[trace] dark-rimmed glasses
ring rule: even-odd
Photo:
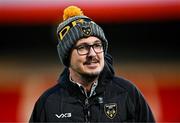
[[[91,46],[96,54],[103,52],[103,47],[102,43],[96,43],[92,45],[85,44],[73,47],[75,48],[73,49],[77,49],[78,54],[81,55],[87,55],[90,51]]]

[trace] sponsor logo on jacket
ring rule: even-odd
[[[63,113],[59,115],[57,114],[55,114],[56,117],[60,119],[61,118],[70,118],[71,117],[71,113]]]
[[[115,103],[108,103],[110,104],[105,104],[104,107],[104,111],[107,117],[111,119],[112,119],[116,116],[117,112],[117,104]]]

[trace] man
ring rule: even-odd
[[[155,122],[151,111],[148,105],[138,89],[130,82],[127,80],[114,76],[114,73],[112,65],[112,60],[111,56],[107,54],[108,42],[105,37],[104,33],[100,26],[99,26],[89,18],[83,15],[83,12],[78,8],[74,6],[70,6],[64,10],[64,21],[58,25],[57,31],[59,42],[57,49],[58,49],[59,56],[63,64],[66,66],[59,79],[57,85],[56,85],[48,90],[40,97],[36,103],[32,114],[29,122]]]

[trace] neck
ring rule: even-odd
[[[83,75],[73,71],[72,69],[68,69],[70,70],[70,75],[71,79],[77,83],[81,84],[86,90],[87,92],[90,91],[91,87],[94,82],[98,80],[98,76],[97,75],[95,76],[84,74]]]

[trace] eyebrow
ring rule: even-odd
[[[81,43],[75,46],[86,45],[92,45],[85,42],[84,42],[82,43]],[[97,43],[101,43],[101,40],[96,40],[93,42],[93,44]]]

